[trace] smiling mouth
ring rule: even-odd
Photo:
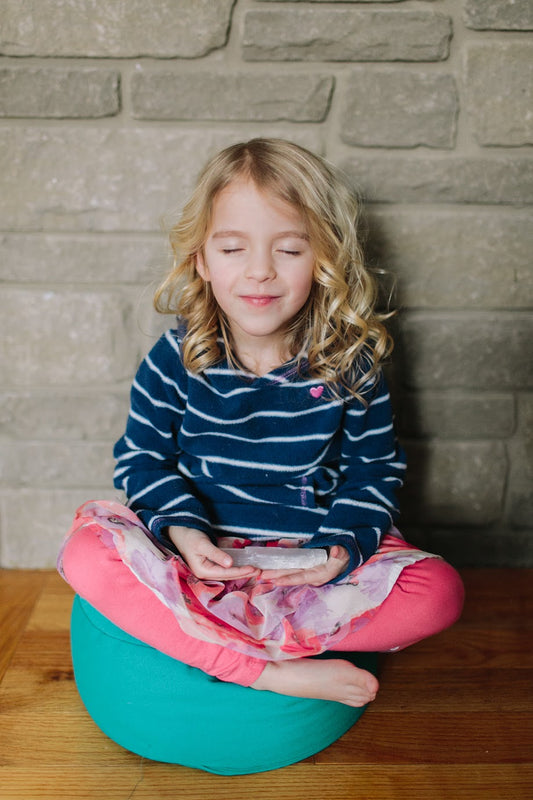
[[[280,298],[278,297],[280,296],[261,295],[256,296],[252,295],[245,295],[240,298],[250,304],[256,306],[266,306]]]

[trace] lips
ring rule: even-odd
[[[279,296],[261,295],[245,295],[240,297],[242,300],[251,305],[258,307],[268,306],[279,298]]]

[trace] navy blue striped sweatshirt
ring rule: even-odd
[[[397,517],[396,490],[401,486],[405,467],[404,458],[395,438],[389,394],[383,376],[376,379],[366,395],[367,405],[350,396],[340,399],[332,395],[324,384],[308,376],[295,360],[261,377],[232,368],[225,361],[196,375],[185,369],[181,357],[181,331],[172,329],[162,336],[142,362],[132,386],[130,411],[124,436],[115,444],[115,486],[125,491],[130,506],[159,540],[169,547],[166,530],[171,525],[191,527],[207,533],[215,543],[219,536],[240,536],[255,541],[290,539],[305,547],[345,546],[351,561],[339,580],[374,554],[381,538]]]

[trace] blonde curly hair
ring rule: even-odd
[[[392,340],[383,323],[390,314],[379,313],[376,309],[378,290],[375,278],[365,266],[358,236],[359,203],[336,169],[306,149],[282,139],[258,138],[226,148],[211,160],[200,175],[196,187],[179,220],[169,233],[174,259],[173,268],[155,294],[154,305],[158,312],[176,314],[187,324],[183,345],[183,360],[186,368],[197,373],[219,362],[226,355],[231,364],[238,364],[227,319],[215,300],[209,283],[203,280],[196,269],[196,257],[203,249],[210,227],[214,200],[222,190],[237,178],[251,179],[260,190],[267,192],[296,208],[304,220],[315,257],[313,288],[307,301],[292,321],[286,333],[287,350],[294,356],[305,352],[307,374],[326,383],[336,395],[342,389],[361,399],[361,390],[376,374],[392,349]],[[224,341],[225,354],[218,343],[221,335]]]

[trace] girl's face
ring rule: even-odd
[[[260,191],[250,179],[236,179],[219,194],[214,201],[212,222],[203,251],[197,258],[197,269],[203,279],[210,282],[216,301],[225,313],[231,329],[237,354],[246,364],[246,355],[256,357],[262,350],[270,355],[270,362],[283,363],[288,354],[284,353],[284,340],[288,325],[308,299],[312,286],[315,260],[303,218],[295,208],[270,194]]]

